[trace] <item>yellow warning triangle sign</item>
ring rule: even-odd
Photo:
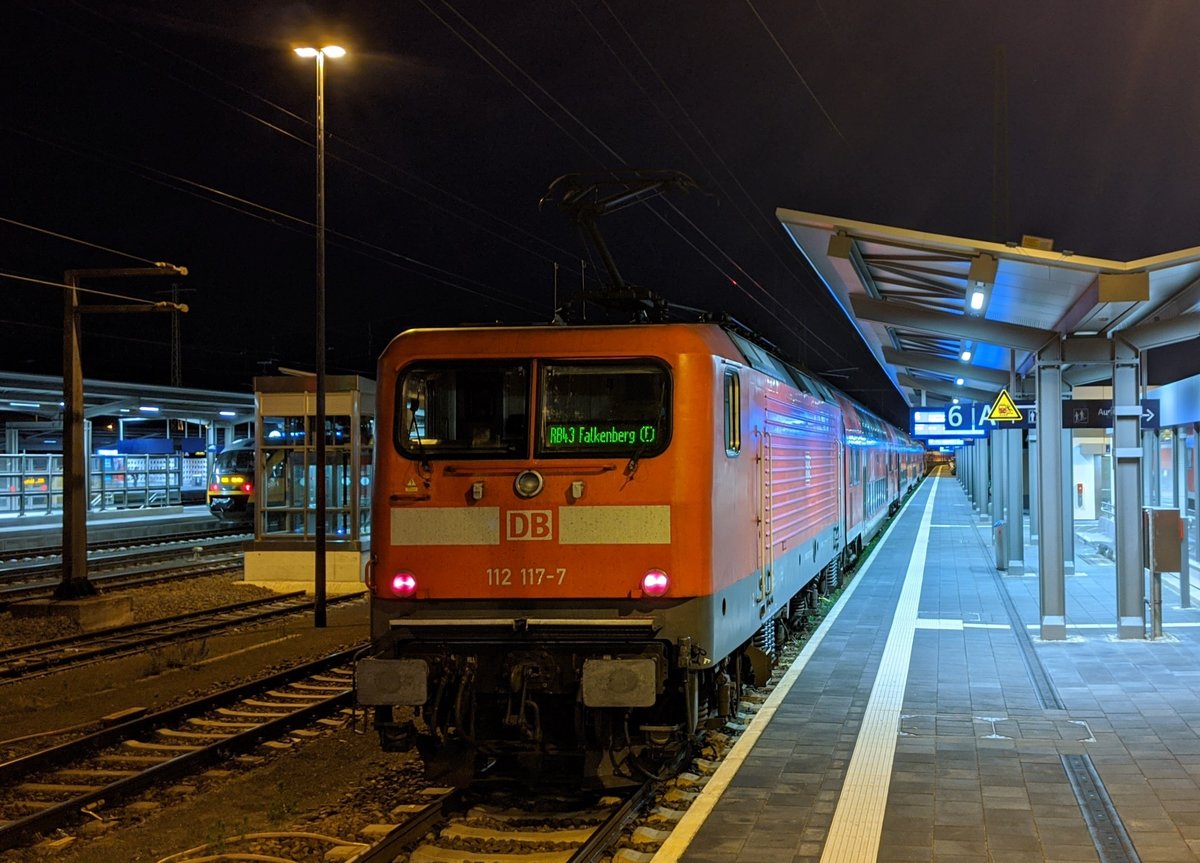
[[[988,420],[1018,422],[1023,420],[1023,415],[1017,407],[1008,393],[1007,389],[1003,388],[990,409],[988,416]]]

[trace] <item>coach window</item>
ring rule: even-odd
[[[730,456],[735,456],[740,453],[741,445],[740,413],[740,376],[736,370],[726,369],[724,376],[724,414],[726,453]]]

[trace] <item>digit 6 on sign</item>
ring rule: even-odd
[[[961,428],[963,424],[963,413],[961,405],[955,404],[948,407],[946,418],[946,424],[948,428]]]

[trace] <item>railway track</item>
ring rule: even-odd
[[[39,676],[66,668],[139,652],[149,647],[200,636],[281,616],[308,611],[314,607],[314,601],[306,598],[303,590],[193,612],[177,616],[7,648],[0,649],[0,685]],[[327,604],[334,605],[361,599],[359,595],[329,597]]]
[[[606,855],[652,798],[654,784],[649,782],[618,797],[534,798],[498,802],[474,792],[445,788],[424,789],[418,802],[402,804],[390,810],[397,823],[372,825],[370,832],[376,839],[343,859],[347,863],[390,863],[403,854],[410,863],[463,863],[495,860],[518,861],[524,858],[534,863],[594,863]],[[200,854],[209,849],[202,847],[190,851]],[[261,833],[246,838],[268,838]]]
[[[352,658],[365,644],[168,709],[140,716],[74,740],[44,749],[0,764],[0,851],[14,848],[36,835],[69,826],[97,808],[130,798],[162,782],[172,781],[229,759],[300,726],[319,722],[352,705]]]
[[[88,542],[88,559],[111,552],[136,551],[171,544],[199,544],[209,540],[244,540],[252,538],[245,526],[215,524],[211,528],[187,530],[165,535]],[[61,544],[0,551],[0,572],[10,569],[37,563],[61,561]]]
[[[654,783],[646,782],[635,790],[620,797],[603,797],[598,800],[541,798],[500,804],[485,802],[474,804],[465,811],[451,815],[440,824],[427,826],[414,845],[407,847],[409,863],[467,863],[471,861],[528,857],[542,863],[593,863],[612,847],[630,822],[638,815],[652,796]],[[354,858],[357,863],[389,860],[385,852],[371,857]]]
[[[142,586],[180,578],[198,577],[240,570],[243,560],[240,540],[221,539],[202,544],[179,543],[168,549],[160,548],[150,553],[135,552],[89,562],[89,579],[95,586],[107,589]],[[51,597],[60,582],[60,564],[38,563],[36,567],[12,568],[0,572],[0,610],[12,603]]]
[[[158,542],[88,550],[88,570],[100,571],[175,559],[186,555],[233,553],[240,551],[244,542],[254,537],[246,534],[181,538]],[[20,559],[12,559],[0,562],[0,583],[31,581],[60,573],[62,564],[61,552],[50,555]]]

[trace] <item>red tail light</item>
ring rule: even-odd
[[[241,488],[244,492],[248,493],[252,492],[254,487],[252,483],[247,482],[243,484]]]
[[[412,573],[405,571],[396,572],[391,581],[392,592],[397,596],[403,598],[411,597],[415,595],[417,587],[417,583],[415,578]]]
[[[641,588],[644,595],[657,598],[662,596],[668,591],[670,582],[669,578],[666,573],[658,569],[651,569],[644,574],[641,581]]]
[[[209,490],[213,492],[220,492],[220,487],[218,483],[213,483],[209,486]]]

